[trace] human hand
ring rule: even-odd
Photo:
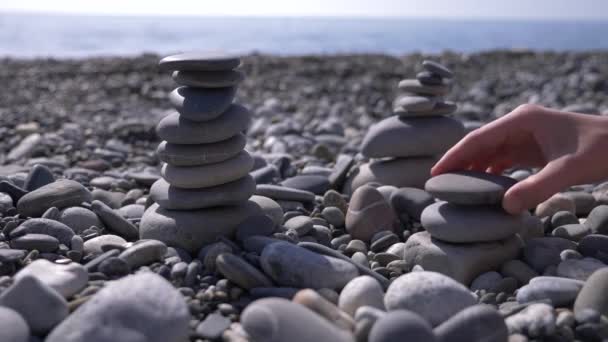
[[[470,133],[448,151],[430,171],[433,176],[446,172],[466,169],[500,174],[506,169],[514,166],[527,167],[542,167],[540,171],[511,187],[506,193],[503,199],[503,207],[509,213],[516,214],[533,207],[558,192],[572,185],[598,181],[608,178],[608,118],[584,114],[568,113],[533,105],[522,105],[510,113]]]

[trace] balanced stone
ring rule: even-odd
[[[173,113],[167,116],[160,121],[157,127],[157,133],[160,138],[174,144],[206,144],[219,142],[230,138],[245,130],[248,126],[250,121],[250,113],[246,108],[237,104],[233,104],[222,115],[215,119],[203,122],[192,121],[181,117],[179,113]]]
[[[416,79],[407,79],[399,81],[398,88],[403,91],[410,93],[430,95],[442,96],[447,94],[449,90],[449,86],[444,84],[438,85],[426,85],[422,83]]]
[[[455,103],[448,101],[441,101],[437,100],[433,108],[427,111],[422,112],[418,112],[405,110],[401,108],[393,108],[394,113],[400,117],[405,118],[425,117],[445,115],[451,114],[456,111],[457,107]]]
[[[372,126],[362,142],[361,151],[364,155],[371,158],[429,156],[442,154],[457,142],[464,136],[464,127],[460,121],[449,117],[434,117],[402,118],[398,116],[392,116]]]
[[[432,110],[434,108],[436,101],[433,97],[417,96],[401,96],[396,99],[393,104],[394,108],[399,111],[410,112],[424,112]]]
[[[238,84],[244,79],[244,73],[238,70],[207,71],[196,71],[181,70],[173,72],[172,76],[173,80],[177,83],[185,86],[207,88],[216,88],[236,86]]]
[[[442,323],[461,310],[472,305],[476,304],[476,298],[466,287],[447,276],[435,272],[422,271],[418,272],[412,272],[401,276],[393,281],[387,290],[384,300],[387,310],[396,310],[401,309],[410,310],[420,315],[428,321],[431,325],[436,326]]]
[[[144,214],[140,223],[140,239],[156,239],[164,242],[169,246],[182,248],[191,253],[198,252],[202,247],[211,243],[221,236],[232,236],[236,227],[247,217],[261,213],[260,207],[253,202],[249,201],[242,204],[233,206],[226,206],[195,210],[183,211],[165,209],[156,204],[151,205]]]
[[[421,219],[421,223],[425,228],[433,237],[446,242],[460,243],[467,242],[483,242],[501,240],[509,237],[519,232],[522,228],[524,223],[523,219],[524,215],[510,215],[499,208],[492,206],[471,206],[459,205],[446,202],[438,202],[429,206],[422,212]]]
[[[428,60],[424,60],[422,63],[423,68],[432,73],[436,74],[440,76],[448,79],[453,77],[453,72],[446,67],[439,63],[432,61]]]
[[[420,72],[416,74],[416,79],[420,81],[422,84],[429,85],[440,85],[444,83],[443,78],[439,75],[435,73],[426,70]]]
[[[246,176],[231,182],[211,187],[190,189],[180,188],[170,185],[166,180],[161,179],[154,183],[150,190],[150,197],[163,208],[174,210],[186,210],[207,208],[219,206],[226,206],[235,205],[245,201],[252,196],[256,188],[255,182],[251,176],[247,175]]]
[[[212,88],[197,88],[185,87],[178,87],[169,94],[169,100],[174,107],[180,114],[182,118],[194,121],[201,122],[212,120],[218,117],[224,113],[232,103],[236,92],[236,87]]]
[[[184,53],[168,56],[162,59],[159,63],[159,69],[166,71],[182,70],[197,71],[220,71],[234,69],[240,65],[240,57],[218,52],[187,52]]]
[[[466,285],[470,284],[473,279],[482,273],[497,269],[505,262],[517,257],[522,242],[518,237],[514,236],[502,241],[477,243],[457,244],[446,243],[432,238],[428,232],[420,232],[414,234],[406,241],[404,249],[404,259],[409,269],[418,264],[425,270],[438,272],[446,275]]]
[[[211,164],[221,162],[234,157],[242,151],[246,144],[246,137],[242,134],[238,134],[228,139],[214,143],[190,145],[180,144],[172,144],[165,141],[161,142],[158,147],[156,152],[160,160],[169,164],[176,166],[193,166]]]
[[[173,186],[187,189],[211,187],[233,182],[248,175],[253,165],[253,158],[245,151],[241,151],[236,157],[217,163],[198,166],[181,167],[168,164],[164,164],[161,170],[161,174],[166,181]]]
[[[439,175],[429,179],[425,185],[425,190],[437,198],[454,204],[473,205],[496,204],[500,204],[505,193],[508,189],[516,183],[516,180],[508,177],[481,172],[473,171],[458,171]]]

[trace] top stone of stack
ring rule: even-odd
[[[496,205],[501,203],[504,195],[509,188],[516,183],[515,179],[509,177],[481,172],[473,171],[459,171],[439,175],[428,180],[425,186],[425,190],[437,198],[454,204],[467,205]]]
[[[224,53],[204,52],[187,52],[184,53],[168,56],[162,59],[159,63],[159,68],[164,71],[173,71],[177,70],[184,71],[224,71],[237,68],[240,64],[240,59],[238,56],[228,55]]]

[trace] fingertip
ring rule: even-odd
[[[508,213],[512,215],[518,215],[520,214],[526,209],[523,203],[521,198],[517,195],[516,195],[508,193],[504,196],[502,203],[503,209]]]

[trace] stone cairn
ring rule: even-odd
[[[439,157],[464,136],[464,127],[460,121],[446,116],[454,112],[457,107],[455,103],[442,99],[449,91],[453,76],[452,71],[436,62],[426,60],[421,64],[424,70],[418,73],[415,79],[407,79],[400,81],[398,87],[400,92],[393,104],[393,115],[372,126],[364,137],[360,152],[366,157],[376,159],[361,166],[358,173],[351,178],[346,190],[353,191],[360,186],[367,183],[376,183],[401,187],[413,187],[422,188],[429,177],[429,171]]]
[[[205,53],[184,53],[163,58],[159,64],[161,70],[173,72],[172,79],[181,86],[170,92],[169,99],[176,111],[163,118],[157,126],[157,133],[162,140],[157,150],[158,158],[162,161],[161,178],[152,185],[149,196],[155,203],[145,212],[140,225],[140,237],[160,240],[171,246],[180,247],[190,252],[196,252],[202,247],[213,242],[220,236],[232,235],[237,225],[256,210],[249,200],[255,190],[255,182],[249,173],[254,163],[253,158],[244,149],[247,140],[243,133],[250,123],[250,113],[245,107],[233,103],[238,84],[244,79],[243,73],[236,69],[240,64],[239,57]]]

